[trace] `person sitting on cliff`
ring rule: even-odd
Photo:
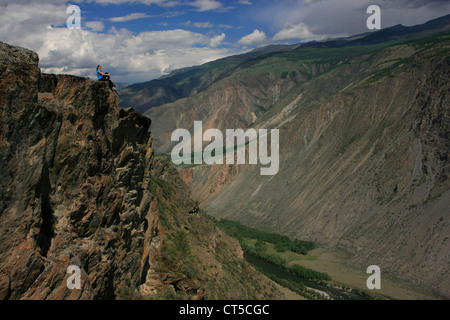
[[[102,70],[102,66],[100,65],[97,66],[97,72],[96,70],[97,76],[99,81],[108,81],[109,83],[110,88],[115,91],[117,91],[116,90],[115,86],[111,80],[110,75],[109,73],[103,73]]]

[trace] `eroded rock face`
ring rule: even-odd
[[[280,170],[274,177],[260,176],[260,166],[249,165],[233,166],[226,165],[200,166],[189,169],[184,175],[192,187],[193,196],[203,208],[218,218],[226,217],[255,227],[264,228],[299,239],[313,241],[324,247],[343,249],[351,255],[350,263],[365,271],[368,265],[376,264],[386,273],[410,282],[416,288],[425,288],[445,298],[450,298],[450,279],[448,269],[450,258],[450,222],[449,218],[450,196],[449,163],[450,83],[449,38],[443,37],[420,42],[392,45],[371,54],[369,59],[365,56],[357,56],[301,86],[262,118],[263,122],[256,122],[251,128],[269,128],[276,127],[280,129]]]
[[[168,162],[153,160],[152,140],[149,132],[150,120],[131,109],[119,109],[119,97],[104,83],[74,76],[41,74],[38,64],[38,55],[28,50],[0,43],[0,299],[98,299],[175,298],[191,299],[222,298],[260,299],[266,295],[253,288],[255,283],[268,287],[267,294],[280,298],[280,293],[244,261],[239,244],[218,230],[210,220],[198,210],[190,196],[189,189]],[[79,267],[81,289],[68,289],[74,271],[67,272],[69,266]]]
[[[44,75],[39,72],[37,55],[30,51],[2,44],[0,48],[2,85],[0,91],[1,119],[1,196],[0,260],[2,275],[2,297],[12,299],[115,298],[114,288],[127,278],[135,279],[140,277],[140,256],[147,226],[146,214],[152,197],[146,189],[152,155],[148,131],[150,120],[137,114],[134,110],[119,110],[118,96],[108,88],[107,84],[73,76]],[[77,265],[82,269],[83,290],[68,290],[65,284],[66,270],[69,265]]]

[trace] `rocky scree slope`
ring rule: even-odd
[[[149,132],[150,120],[131,109],[120,109],[117,94],[109,89],[106,83],[73,76],[42,74],[38,66],[38,55],[31,51],[0,42],[0,299],[107,299],[158,298],[203,299],[225,298],[248,299],[281,296],[272,284],[244,262],[239,244],[218,230],[198,208],[189,196],[189,191],[177,174],[166,162],[153,160],[152,140]],[[69,265],[81,267],[81,289],[68,290],[66,283],[69,276],[66,272]],[[270,289],[261,294],[260,285]]]

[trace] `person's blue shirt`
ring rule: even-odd
[[[100,74],[100,69],[98,69],[97,72],[98,80],[101,80],[103,76]]]

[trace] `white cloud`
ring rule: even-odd
[[[211,28],[215,27],[213,26],[215,25],[208,21],[209,22],[195,22],[193,23],[189,20],[184,23],[183,24],[183,25],[188,26],[193,26],[197,28],[206,29]]]
[[[98,32],[102,32],[103,31],[105,27],[103,22],[99,21],[87,21],[89,22],[85,22],[84,24],[87,28],[92,30],[93,31]]]
[[[112,4],[118,5],[123,4],[140,4],[149,5],[154,4],[165,7],[170,7],[175,6],[180,4],[180,1],[162,0],[75,0],[75,2],[94,2],[96,3],[105,5]],[[57,1],[59,0],[49,0],[51,1]],[[25,1],[27,0],[23,0],[21,1]]]
[[[222,2],[215,0],[194,0],[190,1],[184,0],[185,1],[177,0],[75,0],[75,2],[94,2],[100,4],[106,5],[111,4],[119,5],[124,4],[137,4],[150,5],[154,4],[163,7],[173,7],[181,5],[185,5],[195,7],[200,12],[220,9],[224,8]],[[47,1],[60,1],[58,0],[44,0]],[[17,0],[20,1],[28,1],[26,0]]]
[[[264,32],[257,29],[256,28],[253,32],[253,33],[247,35],[241,38],[238,42],[240,44],[246,46],[250,46],[262,44],[267,38],[265,33]]]
[[[279,31],[273,38],[274,41],[288,40],[297,39],[302,41],[323,40],[329,36],[323,35],[317,35],[313,33],[307,25],[303,23],[298,23],[300,24],[290,26]]]
[[[110,19],[107,19],[112,22],[125,22],[139,19],[151,17],[151,16],[145,13],[132,13],[125,16],[108,18]]]
[[[215,0],[196,0],[188,4],[197,8],[198,11],[203,12],[201,11],[206,11],[218,9],[222,7],[224,5],[220,2]]]
[[[218,35],[210,39],[209,46],[213,48],[215,48],[220,45],[223,41],[225,39],[226,35],[225,33],[220,34],[222,35]]]
[[[210,22],[195,22],[193,25],[198,28],[212,28],[215,26]]]
[[[220,24],[216,26],[219,28],[230,29],[236,28],[234,26],[225,24]]]

